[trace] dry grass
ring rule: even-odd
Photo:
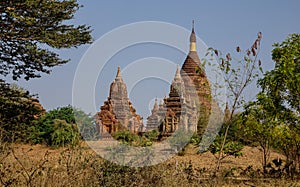
[[[215,158],[211,153],[207,152],[199,155],[195,154],[196,148],[192,146],[187,147],[185,156],[176,156],[164,163],[150,167],[138,168],[132,168],[115,165],[97,156],[86,144],[82,143],[81,146],[73,149],[67,148],[52,149],[42,145],[11,144],[9,149],[2,149],[0,156],[0,181],[3,186],[214,186],[217,184],[221,186],[300,186],[300,184],[297,180],[293,180],[263,178],[257,171],[261,168],[261,151],[257,148],[245,147],[243,151],[243,156],[239,158],[235,158],[229,157],[224,160],[222,167],[222,179],[216,183],[211,175],[215,165]],[[279,153],[271,152],[271,159],[276,158],[284,158]]]
[[[234,168],[232,167],[238,168],[242,168],[244,169],[248,167],[248,166],[252,166],[254,170],[261,169],[262,165],[262,153],[259,148],[255,147],[253,147],[245,146],[243,150],[242,149],[243,156],[235,158],[236,157],[227,157],[223,160],[222,164],[222,168],[225,169]],[[207,152],[200,154],[196,154],[197,148],[197,147],[190,145],[188,145],[186,153],[184,157],[177,156],[172,160],[170,161],[177,161],[175,160],[186,162],[191,160],[193,165],[194,166],[198,168],[203,168],[204,167],[208,169],[214,169],[215,167],[215,158],[213,154],[209,152]],[[272,151],[270,155],[270,159],[268,160],[274,160],[272,159],[279,158],[284,159],[284,156],[280,154],[273,151]]]

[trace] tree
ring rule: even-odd
[[[0,112],[1,110],[0,117],[0,141],[6,141],[10,142],[18,140],[21,141],[28,141],[27,136],[28,138],[28,128],[32,125],[31,122],[40,115],[44,113],[44,110],[39,103],[37,99],[34,98],[34,96],[29,94],[29,92],[15,85],[10,85],[0,80]]]
[[[276,112],[285,110],[288,111],[292,111],[296,112],[299,117],[300,113],[300,57],[300,34],[291,34],[287,39],[280,44],[275,42],[274,47],[275,47],[272,52],[272,58],[275,62],[275,68],[268,72],[266,72],[263,79],[259,80],[259,84],[262,88],[262,91],[270,97],[276,106]]]
[[[268,114],[276,121],[280,124],[276,129],[275,134],[276,136],[274,144],[286,155],[288,161],[292,162],[294,168],[298,168],[300,170],[300,123],[300,55],[300,34],[291,34],[281,43],[275,43],[272,52],[272,58],[275,62],[275,67],[273,70],[266,72],[263,78],[258,81],[258,82],[262,89],[260,95],[264,95],[268,100]]]
[[[32,143],[45,143],[48,145],[53,146],[58,142],[62,142],[62,139],[68,139],[68,137],[64,137],[66,131],[70,131],[70,137],[78,137],[78,131],[73,124],[75,124],[75,119],[73,111],[73,108],[69,106],[66,107],[58,108],[50,111],[36,120],[35,122],[34,120],[34,126],[33,126],[29,129],[30,135],[30,139]],[[57,141],[52,138],[54,133],[54,132],[59,135],[58,131],[61,131],[62,137],[58,137]],[[63,128],[61,127],[65,127],[65,130]],[[65,144],[65,142],[62,143]]]
[[[15,81],[23,76],[27,81],[31,78],[40,77],[40,73],[50,73],[50,68],[68,62],[68,60],[60,59],[57,53],[53,52],[54,48],[58,49],[76,47],[91,42],[90,27],[83,25],[75,26],[67,23],[66,21],[71,20],[74,16],[75,13],[80,7],[76,0],[4,0],[0,2],[0,75],[5,76],[12,74],[12,77]]]
[[[74,108],[70,106],[66,106],[52,110],[48,112],[35,121],[35,126],[30,127],[30,139],[32,143],[45,143],[48,145],[57,147],[60,146],[64,146],[68,144],[77,145],[79,141],[82,137],[87,139],[91,139],[95,138],[96,134],[96,128],[93,122],[93,118],[89,115],[85,114],[83,111]]]
[[[40,73],[50,73],[52,67],[63,64],[68,62],[68,60],[60,59],[58,54],[54,52],[54,49],[77,47],[83,44],[91,43],[90,27],[83,25],[75,26],[67,23],[66,21],[71,20],[76,12],[80,7],[76,0],[2,0],[0,3],[0,76],[10,76],[15,80],[23,78],[27,81],[31,78],[41,77]],[[35,98],[26,91],[15,89],[11,87],[0,78],[0,102],[1,112],[0,114],[1,132],[17,132],[17,137],[22,139],[27,136],[24,131],[30,126],[31,120],[40,112],[31,104],[39,102],[31,101]],[[8,135],[10,142],[12,136]]]
[[[242,107],[245,102],[243,97],[243,93],[248,86],[257,78],[259,74],[259,69],[262,73],[261,62],[258,58],[258,56],[260,49],[260,43],[262,38],[262,34],[263,33],[259,32],[254,42],[250,48],[244,51],[238,46],[236,49],[237,55],[233,57],[230,53],[222,54],[218,49],[209,48],[207,55],[211,55],[212,59],[216,59],[220,68],[225,81],[228,92],[227,96],[230,110],[229,111],[228,119],[224,122],[225,128],[224,135],[222,135],[222,142],[216,144],[221,147],[215,149],[218,153],[216,168],[216,172],[218,171],[221,163],[222,158],[224,158],[224,148],[231,146],[226,146],[226,142],[231,144],[234,142],[227,141],[228,132],[231,124],[232,124],[235,113],[238,109]],[[217,87],[224,85],[213,85]],[[241,147],[240,145],[235,147]]]
[[[240,117],[243,124],[243,133],[249,140],[253,142],[257,142],[262,149],[263,157],[262,161],[263,171],[266,172],[266,168],[269,161],[270,152],[270,148],[274,145],[275,137],[275,130],[278,125],[278,122],[270,113],[273,107],[269,99],[265,95],[261,93],[257,95],[257,100],[253,102],[249,102],[245,107],[245,110]]]

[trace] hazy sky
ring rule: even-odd
[[[272,44],[283,40],[291,33],[299,33],[300,29],[299,19],[300,17],[300,0],[239,0],[211,0],[207,1],[195,0],[156,0],[146,1],[136,0],[120,1],[112,0],[108,1],[90,0],[81,0],[78,2],[84,6],[76,13],[75,18],[71,23],[78,24],[86,24],[91,26],[93,30],[92,35],[95,40],[114,29],[120,26],[136,22],[147,21],[161,21],[175,24],[190,30],[192,20],[195,20],[195,27],[197,35],[210,47],[217,48],[224,52],[231,52],[238,45],[245,49],[251,45],[260,30],[263,34],[260,56],[265,69],[273,68],[273,63],[271,59]],[[41,104],[48,110],[62,106],[65,106],[72,103],[72,88],[73,80],[77,65],[84,54],[91,45],[86,45],[75,49],[67,49],[58,51],[62,58],[67,58],[72,59],[68,64],[54,68],[50,75],[42,75],[42,78],[26,81],[20,81],[17,83],[34,93],[38,93]],[[163,57],[181,65],[185,58],[185,54],[172,51],[172,49],[154,44],[146,44],[130,47],[117,54],[112,58],[110,63],[105,68],[105,72],[99,76],[95,90],[96,94],[96,104],[99,108],[108,95],[109,85],[116,75],[117,65],[123,68],[132,62],[147,57]],[[168,92],[169,86],[167,83],[159,80],[152,79],[142,81],[131,91],[129,96],[139,113],[145,115],[148,111],[148,104],[154,97],[163,97],[163,94]],[[149,88],[154,92],[148,92],[144,95],[146,88]],[[256,92],[251,92],[248,97],[254,97]],[[186,38],[186,45],[188,48],[188,38]],[[156,87],[150,88],[152,85],[156,85]]]

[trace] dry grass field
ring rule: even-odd
[[[255,147],[245,147],[243,150],[243,156],[238,158],[228,157],[223,160],[222,167],[218,181],[212,176],[215,166],[216,157],[209,152],[200,154],[196,154],[196,148],[190,145],[186,148],[186,152],[184,156],[176,156],[163,163],[154,166],[138,168],[132,168],[113,164],[101,158],[83,142],[80,147],[72,148],[60,148],[56,149],[47,147],[43,145],[13,144],[8,146],[3,146],[0,155],[0,180],[2,186],[300,186],[300,182],[295,179],[273,178],[265,177],[261,172],[261,151]],[[271,152],[270,159],[280,158],[284,159],[283,155],[275,152]]]

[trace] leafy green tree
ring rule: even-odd
[[[35,125],[30,130],[30,138],[32,143],[46,143],[47,145],[56,147],[68,145],[69,144],[73,146],[77,145],[83,136],[83,138],[88,138],[92,139],[96,134],[96,128],[91,117],[82,111],[78,109],[74,109],[74,108],[70,106],[66,106],[52,110],[48,112],[35,121]]]
[[[128,145],[135,143],[133,142],[137,142],[139,138],[138,135],[135,134],[127,130],[123,130],[125,131],[118,131],[112,134],[113,138],[119,141],[123,144],[130,144]]]
[[[57,53],[56,53],[51,49],[56,49],[76,47],[91,42],[90,27],[83,25],[75,26],[66,22],[73,18],[75,13],[80,7],[76,0],[2,0],[0,4],[0,74],[4,76],[11,74],[13,79],[16,80],[23,76],[27,81],[31,78],[40,77],[40,73],[50,73],[50,68],[68,62],[68,60],[60,59]]]
[[[241,120],[243,124],[243,134],[252,142],[258,143],[262,149],[263,157],[262,161],[263,171],[266,172],[266,167],[269,162],[270,152],[271,147],[274,145],[275,137],[275,128],[279,125],[277,120],[270,114],[270,108],[273,108],[270,105],[270,100],[263,94],[257,94],[257,101],[251,102],[247,104],[244,111],[241,116]]]
[[[300,34],[291,34],[287,39],[280,44],[275,42],[274,47],[275,47],[272,52],[272,58],[275,62],[275,67],[272,71],[266,72],[263,79],[259,80],[259,84],[262,88],[262,91],[270,97],[276,107],[274,112],[287,111],[295,111],[299,116],[300,112],[300,50]]]
[[[140,136],[131,132],[127,130],[121,130],[112,134],[113,138],[117,140],[121,143],[121,148],[123,144],[124,145],[129,145],[139,147],[144,147],[151,146],[153,143],[151,139],[149,137],[145,136]],[[154,131],[153,133],[155,133]]]
[[[0,137],[0,141],[6,141],[10,142],[15,141],[19,141],[26,142],[29,135],[28,130],[32,125],[32,121],[37,117],[44,113],[44,109],[39,105],[38,100],[34,98],[34,96],[29,94],[29,92],[15,85],[10,85],[0,80]]]
[[[300,140],[299,127],[288,125],[283,124],[276,127],[274,133],[274,141],[273,143],[275,148],[283,153],[286,157],[285,165],[286,173],[290,175],[294,174],[297,169],[298,173],[300,170],[300,157],[300,150],[299,152],[300,146]]]
[[[72,107],[68,106],[69,107],[64,107],[55,109],[48,112],[37,120],[35,122],[35,126],[30,129],[32,143],[45,143],[49,145],[53,145],[53,141],[52,140],[51,135],[63,125],[68,124],[74,124],[75,120]],[[56,140],[59,141],[61,140]]]
[[[50,73],[52,67],[66,63],[70,60],[61,59],[54,49],[77,47],[83,44],[90,43],[92,40],[90,33],[90,27],[83,25],[76,26],[68,23],[74,16],[76,12],[80,7],[76,0],[2,0],[0,3],[0,73],[1,77],[10,76],[15,80],[22,78],[27,79],[39,77],[41,73]],[[28,135],[26,131],[29,124],[40,111],[32,105],[32,96],[26,91],[12,89],[11,87],[0,78],[0,103],[1,111],[0,115],[1,133],[4,133],[8,140],[12,141],[12,137],[17,137],[23,140]],[[12,136],[12,132],[17,136]]]
[[[287,160],[292,162],[294,168],[298,168],[300,171],[300,129],[299,125],[300,119],[300,51],[300,34],[291,34],[281,43],[275,43],[272,52],[272,58],[275,62],[275,67],[273,70],[266,72],[263,78],[258,81],[258,82],[262,89],[260,95],[263,95],[268,99],[267,106],[268,113],[279,124],[275,132],[275,144],[277,148],[283,151],[287,158]],[[262,103],[266,105],[266,102]]]

